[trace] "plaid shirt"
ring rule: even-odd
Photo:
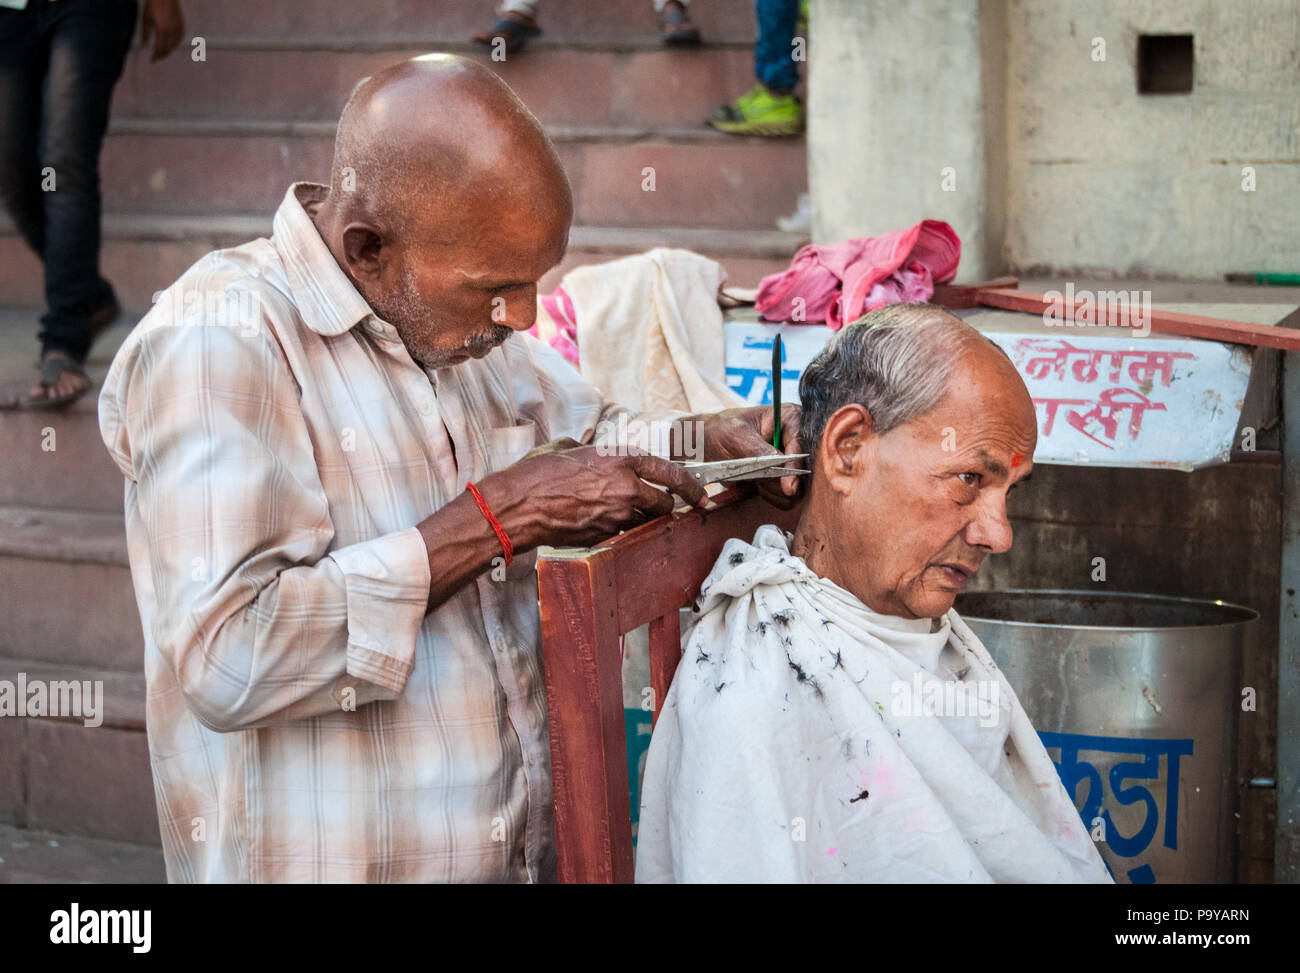
[[[102,437],[126,478],[125,505],[130,562],[144,629],[148,736],[168,878],[172,881],[546,881],[555,871],[551,784],[533,555],[516,558],[503,582],[486,573],[427,615],[430,569],[417,524],[479,479],[556,436],[591,442],[598,423],[622,413],[545,344],[520,333],[481,359],[427,372],[414,362],[392,326],[376,317],[336,263],[306,212],[324,188],[301,182],[290,188],[274,219],[274,237],[206,255],[167,290],[118,351],[99,403]]]

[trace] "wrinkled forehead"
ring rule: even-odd
[[[1038,425],[1034,403],[1023,381],[1010,360],[999,355],[999,351],[991,349],[964,362],[953,372],[944,393],[933,410],[903,425],[912,425],[914,433],[939,438],[947,451],[997,444],[1024,457],[1031,457],[1037,440]]]
[[[567,196],[554,196],[545,200],[538,195],[524,196],[503,191],[483,193],[451,209],[432,200],[421,211],[416,225],[419,243],[441,251],[440,258],[473,276],[491,276],[516,265],[531,265],[545,260],[558,261],[567,244],[572,214]]]

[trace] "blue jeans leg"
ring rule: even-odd
[[[99,173],[99,158],[107,125],[113,87],[120,76],[133,32],[137,8],[135,0],[58,0],[49,8],[49,51],[43,108],[42,164],[55,172],[56,190],[45,193],[45,252],[47,314],[43,317],[41,338],[44,348],[57,347],[83,361],[91,343],[89,316],[115,300],[111,286],[98,274],[102,210]]]
[[[40,320],[42,349],[59,349],[83,361],[91,344],[91,315],[114,302],[113,290],[99,273],[101,207],[99,163],[113,88],[120,76],[133,32],[138,8],[136,0],[30,0],[25,10],[0,10],[0,197],[23,237],[44,262],[47,311]]]
[[[793,41],[799,10],[799,0],[755,0],[758,29],[758,35],[755,47],[755,74],[771,92],[788,95],[798,83],[798,70],[793,57]]]
[[[44,252],[44,201],[40,186],[40,158],[39,154],[41,95],[47,53],[39,30],[40,16],[36,10],[0,8],[0,201],[26,243],[40,257]]]

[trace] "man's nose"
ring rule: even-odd
[[[1013,531],[1006,513],[1005,497],[991,496],[985,503],[981,504],[976,517],[970,524],[967,531],[967,542],[973,546],[979,547],[993,553],[1004,553],[1012,547]]]
[[[527,289],[524,293],[510,299],[506,311],[506,319],[504,323],[516,331],[522,332],[531,329],[536,322],[537,316],[537,292],[535,286]]]

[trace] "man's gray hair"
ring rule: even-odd
[[[928,303],[898,303],[874,310],[841,329],[804,371],[799,388],[802,409],[800,438],[803,450],[815,457],[829,418],[844,405],[860,404],[871,414],[874,433],[881,435],[932,410],[940,403],[963,349],[983,335],[944,309]]]

